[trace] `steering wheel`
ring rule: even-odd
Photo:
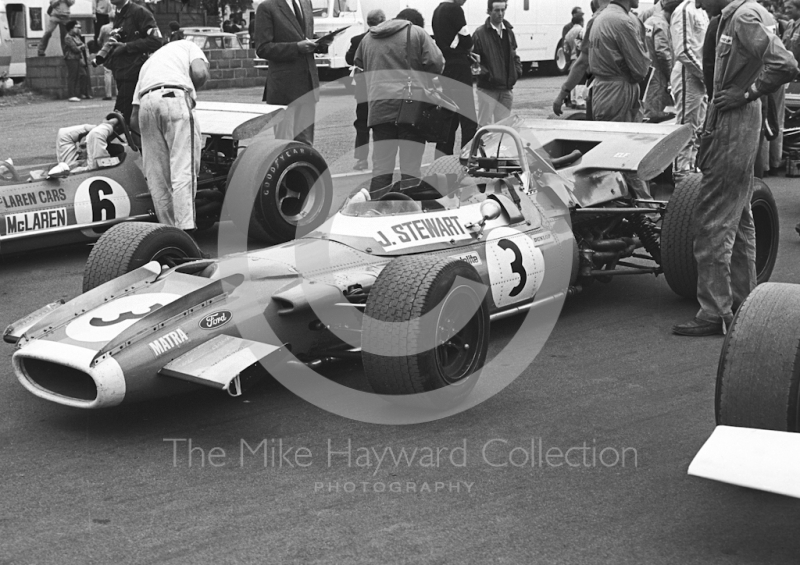
[[[134,151],[139,151],[138,145],[134,139],[129,128],[124,118],[121,113],[117,111],[113,111],[104,118],[107,120],[116,119],[116,123],[113,130],[113,135],[107,141],[107,143],[111,141],[115,138],[119,138],[129,146]]]
[[[0,168],[4,169],[0,174],[0,180],[10,181],[15,182],[19,182],[21,179],[13,164],[7,161],[0,161]]]
[[[389,192],[381,197],[378,201],[413,201],[413,198],[405,194],[397,192]]]

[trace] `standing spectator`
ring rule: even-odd
[[[596,16],[591,32],[591,48],[589,52],[589,68],[595,78],[592,87],[592,105],[593,119],[599,121],[632,122],[642,122],[640,103],[640,85],[647,75],[650,62],[643,41],[643,24],[629,13],[631,9],[638,7],[638,0],[615,0]]]
[[[356,111],[356,119],[353,124],[356,130],[356,134],[354,156],[356,160],[355,170],[365,170],[369,168],[368,160],[369,152],[370,130],[368,123],[369,110],[366,85],[363,75],[363,69],[356,68],[353,78],[355,83]],[[353,66],[357,50],[361,42],[368,32],[351,37],[351,44],[345,56],[347,64]],[[381,10],[371,10],[367,16],[367,24],[370,30],[385,21],[385,13]]]
[[[472,38],[468,28],[463,6],[466,0],[445,0],[439,4],[434,11],[431,24],[436,43],[444,57],[445,65],[442,75],[445,79],[442,83],[444,93],[454,101],[459,107],[458,115],[453,120],[447,141],[437,143],[436,150],[437,156],[453,154],[457,128],[461,125],[461,148],[471,141],[477,130],[474,93],[473,88],[472,61],[470,54],[472,47]]]
[[[196,92],[209,78],[208,60],[198,46],[191,41],[176,41],[167,44],[153,54],[142,67],[133,100],[134,111],[132,119],[133,129],[141,131],[143,165],[149,191],[152,197],[158,221],[188,231],[195,230],[194,198],[200,165],[202,136],[195,116]]]
[[[129,0],[110,0],[116,9],[113,27],[121,29],[121,38],[110,37],[107,42],[114,47],[109,58],[103,65],[112,70],[117,88],[117,97],[114,109],[120,112],[128,123],[130,122],[135,88],[139,72],[150,54],[162,46],[162,36],[151,11]]]
[[[402,178],[420,178],[425,141],[411,125],[395,123],[403,100],[409,76],[409,62],[421,80],[427,80],[424,73],[440,74],[444,66],[443,56],[436,44],[424,30],[424,20],[420,13],[413,9],[403,9],[396,18],[371,29],[361,43],[355,55],[354,64],[365,71],[368,99],[369,113],[368,120],[373,134],[373,176],[370,186],[370,192],[373,197],[379,197],[391,186],[396,159],[399,151],[400,170]],[[411,57],[407,64],[409,50]]]
[[[506,1],[489,0],[488,7],[489,16],[483,26],[479,27],[473,35],[474,51],[480,57],[483,74],[478,77],[478,119],[481,127],[509,117],[513,102],[513,89],[518,77],[522,75],[522,68],[520,59],[516,53],[517,44],[512,25],[504,19],[507,3]]]
[[[564,40],[569,32],[573,27],[577,25],[583,27],[584,25],[584,13],[581,7],[574,7],[571,12],[571,18],[570,22],[565,25],[562,30],[562,40]]]
[[[687,173],[694,171],[697,154],[698,135],[704,121],[707,108],[707,104],[702,65],[703,45],[708,25],[708,16],[705,11],[697,7],[696,0],[684,0],[673,13],[670,27],[675,61],[671,77],[673,96],[676,104],[677,120],[679,124],[689,124],[693,131],[691,140],[678,156],[675,165],[675,177],[677,181]]]
[[[168,23],[170,31],[168,38],[168,42],[176,41],[179,40],[184,39],[184,34],[180,27],[180,23],[176,21],[172,21]]]
[[[562,107],[569,98],[572,92],[578,85],[583,83],[587,80],[590,73],[589,64],[590,59],[589,56],[591,46],[590,37],[590,32],[598,16],[608,5],[611,0],[592,0],[593,16],[585,27],[581,44],[581,51],[577,59],[572,65],[567,78],[561,88],[553,103],[553,112],[559,117],[563,112]],[[589,103],[587,103],[587,118],[591,120],[592,116],[591,108]]]
[[[750,203],[753,191],[753,169],[762,122],[760,98],[796,77],[798,64],[766,23],[772,16],[754,0],[702,0],[702,5],[711,17],[720,15],[713,98],[701,135],[701,149],[697,160],[703,176],[692,220],[695,230],[694,251],[698,272],[697,297],[701,308],[693,320],[673,327],[674,334],[689,336],[723,335],[732,321],[733,313],[756,285],[755,257],[756,253],[755,230]]]
[[[311,0],[265,0],[259,4],[256,12],[255,41],[257,55],[267,60],[269,64],[263,98],[267,104],[287,105],[283,119],[275,128],[275,138],[280,139],[292,139],[312,145],[314,140],[314,127],[319,81],[314,55],[317,45],[311,39],[314,35],[314,21]]]
[[[791,21],[787,27],[783,35],[783,41],[786,48],[791,51],[797,60],[800,61],[800,0],[787,0],[786,4],[787,14]]]
[[[661,122],[669,116],[665,111],[665,107],[674,105],[670,91],[670,79],[672,71],[673,59],[669,20],[675,8],[681,0],[661,0],[655,7],[652,15],[645,21],[646,39],[652,70],[651,77],[645,93],[644,104],[644,117],[650,122]]]
[[[113,96],[113,82],[114,82],[112,70],[104,65],[103,67],[104,71],[104,96],[103,100],[112,100]],[[113,23],[109,22],[101,27],[98,37],[98,44],[102,47],[108,39],[113,28]]]
[[[81,25],[74,20],[69,20],[66,25],[67,33],[64,46],[64,56],[67,67],[68,75],[68,81],[67,94],[69,102],[80,102],[81,98],[87,99],[91,97],[87,91],[87,81],[88,77],[87,60],[87,48],[81,37]]]
[[[49,17],[47,25],[44,33],[37,48],[38,56],[44,56],[51,37],[56,28],[61,26],[61,45],[63,49],[67,34],[64,26],[70,19],[70,7],[75,4],[75,0],[50,0],[48,11]]]
[[[92,6],[94,18],[94,39],[97,44],[100,31],[102,27],[110,22],[110,18],[114,10],[113,6],[109,0],[92,0]]]
[[[563,45],[562,49],[568,65],[571,65],[578,58],[579,52],[579,44],[582,38],[582,33],[584,28],[583,23],[582,23],[571,26],[572,27],[563,38]]]

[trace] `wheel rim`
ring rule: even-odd
[[[772,209],[766,200],[759,199],[752,202],[751,205],[756,234],[756,267],[757,279],[759,283],[764,282],[763,277],[767,267],[770,264],[772,256],[775,252],[776,246],[775,237],[772,229],[775,224],[775,218]]]
[[[302,225],[314,220],[320,212],[324,198],[320,191],[324,191],[323,183],[318,182],[321,176],[317,168],[306,162],[298,162],[288,166],[278,180],[278,188],[275,194],[275,202],[281,218],[288,223],[294,225]]]
[[[563,50],[563,48],[558,48],[556,56],[556,64],[559,71],[564,72],[566,69],[567,64],[567,60]]]
[[[468,286],[459,286],[450,292],[441,306],[437,320],[436,339],[437,346],[435,352],[438,369],[444,381],[451,385],[462,381],[476,370],[486,329],[485,319],[482,315],[482,302],[473,289]]]
[[[150,261],[157,261],[160,265],[169,267],[170,268],[174,267],[182,262],[190,256],[187,253],[178,247],[166,247],[159,250],[151,256]]]

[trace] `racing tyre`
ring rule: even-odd
[[[158,224],[139,222],[126,222],[115,225],[103,234],[95,244],[87,260],[83,277],[83,293],[136,269],[154,260],[165,266],[173,266],[182,260],[202,257],[202,252],[194,240],[182,230],[169,226]]]
[[[585,121],[587,120],[587,116],[586,112],[582,111],[578,111],[571,114],[566,117],[565,120],[572,121]]]
[[[263,136],[257,136],[231,168],[226,193],[235,199],[235,208],[231,216],[234,223],[254,240],[267,245],[283,243],[304,235],[321,225],[328,217],[332,203],[333,189],[332,179],[324,158],[311,146],[299,142],[268,139]],[[238,211],[240,206],[250,210],[249,217],[244,210]]]
[[[696,298],[697,269],[693,251],[693,243],[695,231],[692,221],[692,216],[703,175],[693,173],[678,184],[669,201],[662,225],[661,242],[662,267],[667,281],[671,289],[679,295],[688,298]],[[754,191],[751,200],[751,205],[756,232],[756,268],[758,284],[768,281],[773,271],[777,256],[779,233],[778,211],[774,198],[768,186],[761,179],[754,179]]]
[[[447,393],[436,398],[437,403],[460,403],[474,387],[487,354],[489,339],[489,308],[486,290],[476,270],[466,262],[433,256],[408,256],[395,259],[381,273],[371,291],[367,302],[362,330],[362,356],[365,373],[373,392],[389,395],[411,395],[448,387]]]
[[[725,339],[718,366],[715,400],[716,424],[795,432],[800,430],[800,285],[776,283],[767,283],[758,286],[741,305]]]

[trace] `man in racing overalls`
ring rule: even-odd
[[[651,77],[646,90],[644,100],[644,117],[650,121],[659,122],[671,116],[663,110],[674,103],[670,91],[670,80],[673,63],[673,57],[670,33],[670,16],[680,0],[662,0],[656,4],[652,15],[645,21],[646,41],[652,68]]]
[[[692,220],[697,229],[694,241],[694,251],[698,272],[697,294],[700,310],[692,321],[672,327],[677,335],[700,336],[724,334],[733,317],[733,312],[755,286],[755,230],[750,204],[753,187],[753,169],[762,123],[760,97],[773,92],[796,76],[798,70],[796,61],[777,36],[764,22],[771,21],[769,13],[754,0],[703,0],[703,6],[712,17],[721,14],[714,77],[714,95],[704,127],[701,131],[698,164],[704,174]]]
[[[674,57],[674,65],[671,76],[672,93],[676,104],[677,120],[679,124],[689,124],[694,131],[691,140],[678,155],[675,166],[675,177],[678,181],[681,176],[694,171],[697,154],[697,137],[704,120],[707,108],[707,100],[703,78],[702,60],[705,35],[708,24],[708,14],[696,5],[696,0],[684,0],[673,12],[670,27]]]
[[[632,122],[642,122],[640,101],[640,84],[646,78],[650,64],[644,43],[644,26],[638,19],[630,14],[630,9],[638,7],[638,0],[614,0],[595,19],[591,30],[589,58],[589,68],[595,78],[592,87],[592,107],[593,119],[597,121]]]

